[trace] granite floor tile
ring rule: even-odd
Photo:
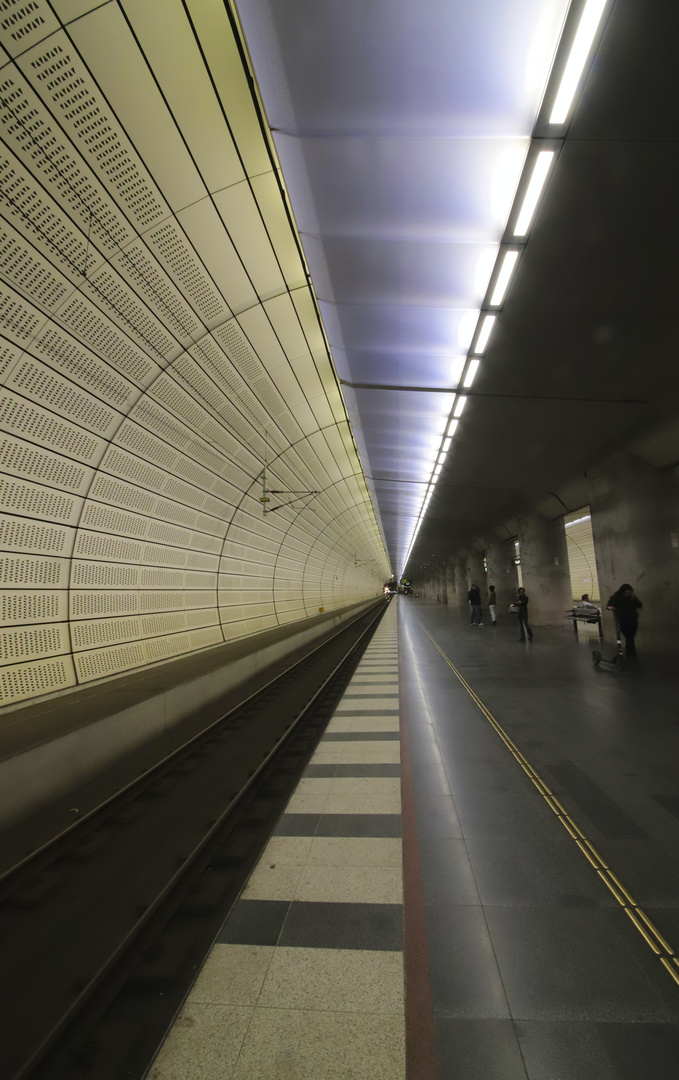
[[[312,764],[307,766],[303,774],[303,778],[334,778],[337,772],[338,764]]]
[[[149,1072],[149,1080],[187,1080],[192,1077],[198,1080],[224,1080],[231,1077],[253,1015],[253,1009],[193,1002],[187,1002],[174,1023]]]
[[[398,712],[398,695],[355,695],[345,694],[336,709],[336,715],[345,712],[352,712],[356,713],[362,710],[369,710],[373,712],[385,711]]]
[[[403,958],[400,952],[291,948],[279,947],[269,965],[258,1005],[263,1008],[284,1008],[403,1016]]]
[[[399,732],[399,717],[357,716],[345,714],[334,717],[327,726],[326,732]]]
[[[217,943],[273,946],[277,943],[291,904],[286,901],[247,900],[241,899],[236,902],[217,937]]]
[[[311,758],[311,764],[330,764],[339,762],[341,758],[341,750],[336,749],[328,750],[324,747],[321,749],[316,751]]]
[[[367,744],[352,743],[345,744],[340,754],[340,764],[377,763],[401,763],[400,743],[390,744],[386,743],[378,744]],[[377,745],[379,749],[369,749]]]
[[[277,867],[290,866],[304,866],[311,851],[313,840],[311,836],[282,836],[278,835],[271,838],[266,845],[259,860],[259,865],[270,866],[274,863]]]
[[[483,910],[478,906],[455,906],[444,903],[428,905],[427,910],[428,954],[434,1016],[446,1016],[458,1019],[510,1019],[510,1013],[501,975],[486,924]]]
[[[312,842],[307,861],[307,867],[318,866],[347,867],[385,867],[402,868],[402,844],[400,838],[386,837],[329,837],[315,836]]]
[[[416,797],[418,834],[422,837],[438,837],[459,838],[463,835],[452,795],[438,794],[417,793]]]
[[[400,778],[401,774],[401,769],[400,764],[394,763],[341,763],[336,766],[335,778],[358,778],[362,777],[385,778],[389,777],[396,778]]]
[[[613,1023],[553,1023],[533,1021],[517,1023],[516,1030],[530,1080],[568,1080],[595,1076],[597,1080],[671,1080],[676,1077],[679,1052],[679,1024]]]
[[[452,838],[424,836],[420,838],[420,861],[425,904],[480,905],[480,900],[474,873],[464,840]]]
[[[396,796],[400,797],[401,785],[399,777],[376,777],[372,776],[356,777],[336,776],[331,780],[330,796],[345,795],[368,796]]]
[[[303,865],[278,865],[260,860],[250,876],[242,893],[242,900],[282,901],[294,899],[303,869]]]
[[[401,814],[368,814],[348,813],[346,814],[325,814],[320,816],[316,833],[317,837],[376,837],[401,838]]]
[[[328,798],[328,794],[301,794],[294,792],[286,807],[286,812],[290,814],[299,814],[310,815],[323,813]]]
[[[624,938],[617,932],[617,912],[600,909],[534,908],[485,908],[488,927],[501,970],[514,1019],[539,1020],[631,1021],[636,1022],[665,1021],[669,1019],[667,1007],[625,946]]]
[[[461,1020],[438,1016],[435,1023],[440,1080],[526,1080],[527,1075],[513,1022],[506,1020]],[[556,1073],[547,1072],[540,1080],[556,1080]],[[597,1073],[597,1080],[601,1080]]]
[[[394,678],[386,678],[378,672],[378,673],[370,675],[363,675],[357,671],[352,677],[350,687],[369,685],[388,687],[393,687],[394,683]]]
[[[295,901],[290,906],[278,943],[282,946],[316,948],[403,951],[402,904],[393,904],[314,902]]]
[[[362,743],[369,743],[373,744],[378,743],[399,743],[399,736],[398,732],[353,731],[349,732],[344,732],[330,733],[323,736],[319,744],[319,748],[324,748],[332,749],[335,744],[339,744],[351,742]],[[368,747],[364,745],[360,749],[374,749],[372,746]]]
[[[375,1080],[405,1080],[404,1023],[402,1017],[347,1013],[276,1009],[257,1009],[233,1075],[233,1080],[333,1080],[347,1080],[351,1077]]]
[[[287,836],[314,836],[316,832],[320,818],[320,814],[296,814],[284,813],[281,817],[276,827],[274,835]]]
[[[187,1001],[209,1004],[256,1006],[267,973],[274,955],[274,946],[231,945],[217,944],[213,948],[189,994]]]
[[[362,794],[358,792],[338,792],[329,793],[322,809],[322,814],[348,814],[352,813],[365,814],[399,814],[401,810],[400,792],[381,794],[369,792]]]
[[[345,865],[341,866],[315,865],[307,865],[303,870],[298,880],[295,896],[295,900],[306,902],[361,903],[382,904],[401,904],[403,900],[402,872],[400,867],[366,866]]]

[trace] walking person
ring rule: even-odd
[[[517,592],[513,607],[518,609],[517,613],[518,617],[520,632],[520,636],[519,641],[525,641],[527,636],[529,640],[532,640],[533,634],[528,622],[528,608],[529,598],[524,588],[520,587]]]
[[[642,602],[636,597],[633,587],[625,582],[610,598],[607,605],[607,610],[613,610],[617,624],[625,639],[625,655],[627,659],[635,659],[637,655],[636,651],[635,640],[639,619],[639,611],[643,606]]]
[[[497,603],[497,595],[494,585],[490,585],[489,588],[488,605],[491,618],[491,623],[494,627],[497,623],[496,619]]]
[[[468,598],[470,605],[470,624],[474,625],[476,621],[480,627],[483,625],[481,618],[482,613],[481,604],[481,594],[478,585],[472,584],[468,594]]]

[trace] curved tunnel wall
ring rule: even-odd
[[[0,34],[4,58],[0,81],[0,581],[2,585],[0,703],[7,704],[126,671],[375,596],[390,568],[272,155],[252,94],[236,31],[222,0],[153,0],[99,6],[86,0],[37,0],[4,13]],[[261,504],[264,463],[268,488],[280,492]]]

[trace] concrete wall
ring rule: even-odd
[[[640,617],[639,648],[661,652],[676,652],[679,629],[679,469],[658,470],[631,452],[620,452],[587,473],[592,527],[602,602],[604,606],[612,592],[625,582],[630,582],[645,605]]]

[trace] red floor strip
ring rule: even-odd
[[[405,999],[406,1039],[406,1080],[438,1080],[433,1010],[428,965],[424,899],[422,885],[414,792],[405,694],[400,662],[399,665],[399,687],[403,856]],[[399,625],[399,654],[401,654]]]

